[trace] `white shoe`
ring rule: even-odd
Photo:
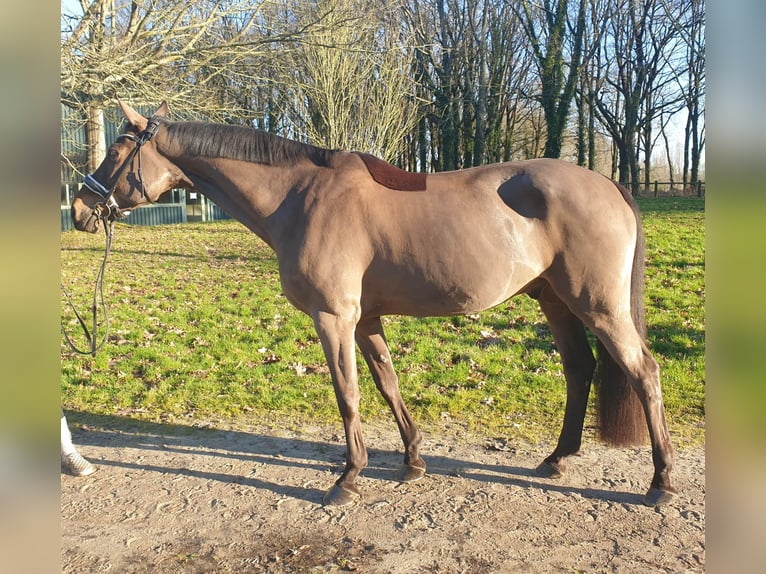
[[[62,457],[62,464],[68,472],[75,476],[86,476],[91,474],[97,469],[92,464],[78,453],[74,452]]]

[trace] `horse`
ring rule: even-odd
[[[674,459],[663,405],[659,367],[646,345],[643,292],[645,244],[638,208],[629,191],[603,175],[560,160],[540,158],[429,174],[408,173],[372,156],[349,151],[324,149],[243,126],[169,121],[166,101],[148,118],[120,100],[126,122],[96,171],[86,177],[70,208],[76,229],[92,233],[174,188],[197,190],[261,238],[276,254],[282,291],[291,304],[311,318],[327,361],[346,437],[346,463],[341,475],[324,495],[324,505],[346,505],[361,498],[356,479],[368,462],[360,421],[356,344],[397,423],[404,448],[404,460],[394,478],[406,482],[423,478],[427,468],[420,451],[422,436],[401,395],[381,319],[385,315],[446,316],[473,314],[498,305],[516,295],[525,294],[539,301],[562,361],[566,384],[566,401],[562,428],[554,450],[536,469],[540,476],[558,478],[565,474],[567,458],[579,452],[591,383],[598,389],[597,422],[601,439],[613,446],[640,444],[650,439],[654,472],[643,502],[649,505],[666,504],[677,494],[670,477]],[[595,335],[595,357],[585,329]]]

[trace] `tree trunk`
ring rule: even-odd
[[[630,170],[631,191],[634,196],[638,195],[640,188],[640,169],[635,146],[631,144],[627,148],[630,152],[628,159]]]
[[[418,121],[417,138],[417,147],[419,164],[418,171],[423,172],[428,172],[428,162],[427,125],[425,115],[424,113]]]
[[[652,119],[649,115],[646,119],[646,123],[643,136],[644,142],[644,189],[649,190],[651,183],[651,169],[652,125]]]
[[[579,99],[576,99],[577,104],[577,164],[581,166],[585,166],[588,153],[587,150],[587,145],[588,141],[587,137],[585,101],[585,90],[581,90],[581,95]]]
[[[634,154],[633,148],[632,144],[624,145],[618,142],[617,146],[619,159],[618,164],[618,181],[629,187],[631,183],[631,163],[629,157]]]
[[[691,108],[690,108],[685,127],[684,134],[683,166],[682,181],[683,189],[686,190],[688,183],[690,142],[691,118]]]
[[[596,149],[595,112],[594,93],[592,89],[588,92],[588,162],[587,167],[592,170],[596,170]]]
[[[486,61],[481,61],[479,74],[478,99],[476,109],[476,118],[475,137],[473,155],[473,165],[478,166],[484,164],[486,145],[486,121],[487,113],[488,79],[489,73]],[[484,55],[479,60],[485,60]],[[481,50],[483,55],[484,49]]]
[[[661,130],[661,134],[663,138],[665,145],[666,159],[668,164],[669,176],[670,188],[673,189],[675,181],[674,178],[675,178],[674,169],[671,150],[665,124],[662,124]]]
[[[698,120],[699,116],[698,111],[697,101],[695,100],[691,117],[691,166],[690,183],[692,187],[696,187],[699,179],[699,167],[701,154],[699,133],[698,128]]]
[[[103,108],[97,104],[91,104],[87,109],[86,127],[87,145],[87,165],[89,173],[93,173],[98,167],[103,160],[106,154],[106,150],[104,112]]]
[[[534,51],[540,76],[541,91],[540,103],[544,113],[546,129],[545,157],[558,158],[561,154],[564,133],[580,70],[585,23],[586,5],[585,0],[579,0],[576,26],[574,30],[569,26],[568,13],[568,0],[556,0],[555,5],[550,7],[547,2],[544,7],[545,13],[538,16],[538,21],[533,15],[528,2],[522,2],[521,9],[516,9]],[[567,71],[564,59],[566,40],[568,36],[572,38],[570,47],[570,60]],[[544,27],[546,34],[543,48],[538,27]]]
[[[438,71],[439,85],[435,95],[437,111],[439,118],[439,154],[438,171],[453,170],[457,168],[458,144],[458,118],[456,96],[454,87],[452,47],[444,45],[440,69]],[[443,0],[437,0],[437,6],[441,36],[444,42],[449,36],[447,31],[450,25],[446,12]]]

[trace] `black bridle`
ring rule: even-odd
[[[62,323],[62,331],[65,339],[70,348],[77,353],[95,355],[108,339],[109,333],[109,317],[104,295],[103,282],[104,274],[111,248],[115,219],[122,219],[128,216],[131,211],[121,209],[114,198],[114,192],[117,182],[122,174],[137,156],[138,164],[137,171],[141,194],[146,201],[153,203],[145,190],[141,160],[141,147],[155,136],[163,119],[159,116],[152,116],[148,121],[146,128],[136,136],[129,133],[121,134],[116,140],[124,138],[132,141],[136,144],[113,177],[113,183],[109,189],[96,180],[91,173],[86,175],[82,183],[85,187],[103,198],[104,202],[96,205],[94,209],[103,223],[106,238],[105,253],[96,280],[91,308],[92,318],[91,330],[89,329],[84,319],[75,306],[70,295],[62,283],[61,288],[83,331],[90,350],[82,350],[74,344]],[[100,340],[98,334],[99,326],[98,317],[99,308],[104,316],[104,333]]]
[[[129,215],[130,211],[121,209],[114,197],[114,190],[122,174],[137,156],[138,162],[138,167],[137,171],[141,195],[147,202],[154,203],[146,192],[142,171],[141,152],[141,147],[156,135],[163,117],[155,115],[149,118],[146,128],[136,136],[129,133],[118,135],[117,140],[126,139],[133,141],[135,145],[112,178],[113,183],[109,189],[98,181],[92,174],[87,174],[82,182],[85,187],[103,198],[104,202],[96,206],[99,216],[105,220],[123,219]]]

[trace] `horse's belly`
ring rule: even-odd
[[[380,309],[382,314],[398,314],[420,316],[458,315],[478,312],[501,303],[520,291],[526,285],[540,275],[550,262],[542,230],[536,221],[526,219],[511,211],[496,196],[490,200],[475,197],[472,212],[463,204],[460,218],[455,215],[455,209],[447,211],[445,204],[413,221],[412,214],[402,214],[385,234],[381,233],[374,250],[375,254],[363,280],[362,308]]]
[[[420,270],[411,272],[391,271],[374,277],[366,276],[362,296],[362,308],[368,315],[382,315],[393,314],[415,316],[444,316],[476,313],[500,304],[518,292],[540,273],[524,264],[507,261],[496,261],[491,265],[475,265],[469,273],[437,273],[430,275]]]

